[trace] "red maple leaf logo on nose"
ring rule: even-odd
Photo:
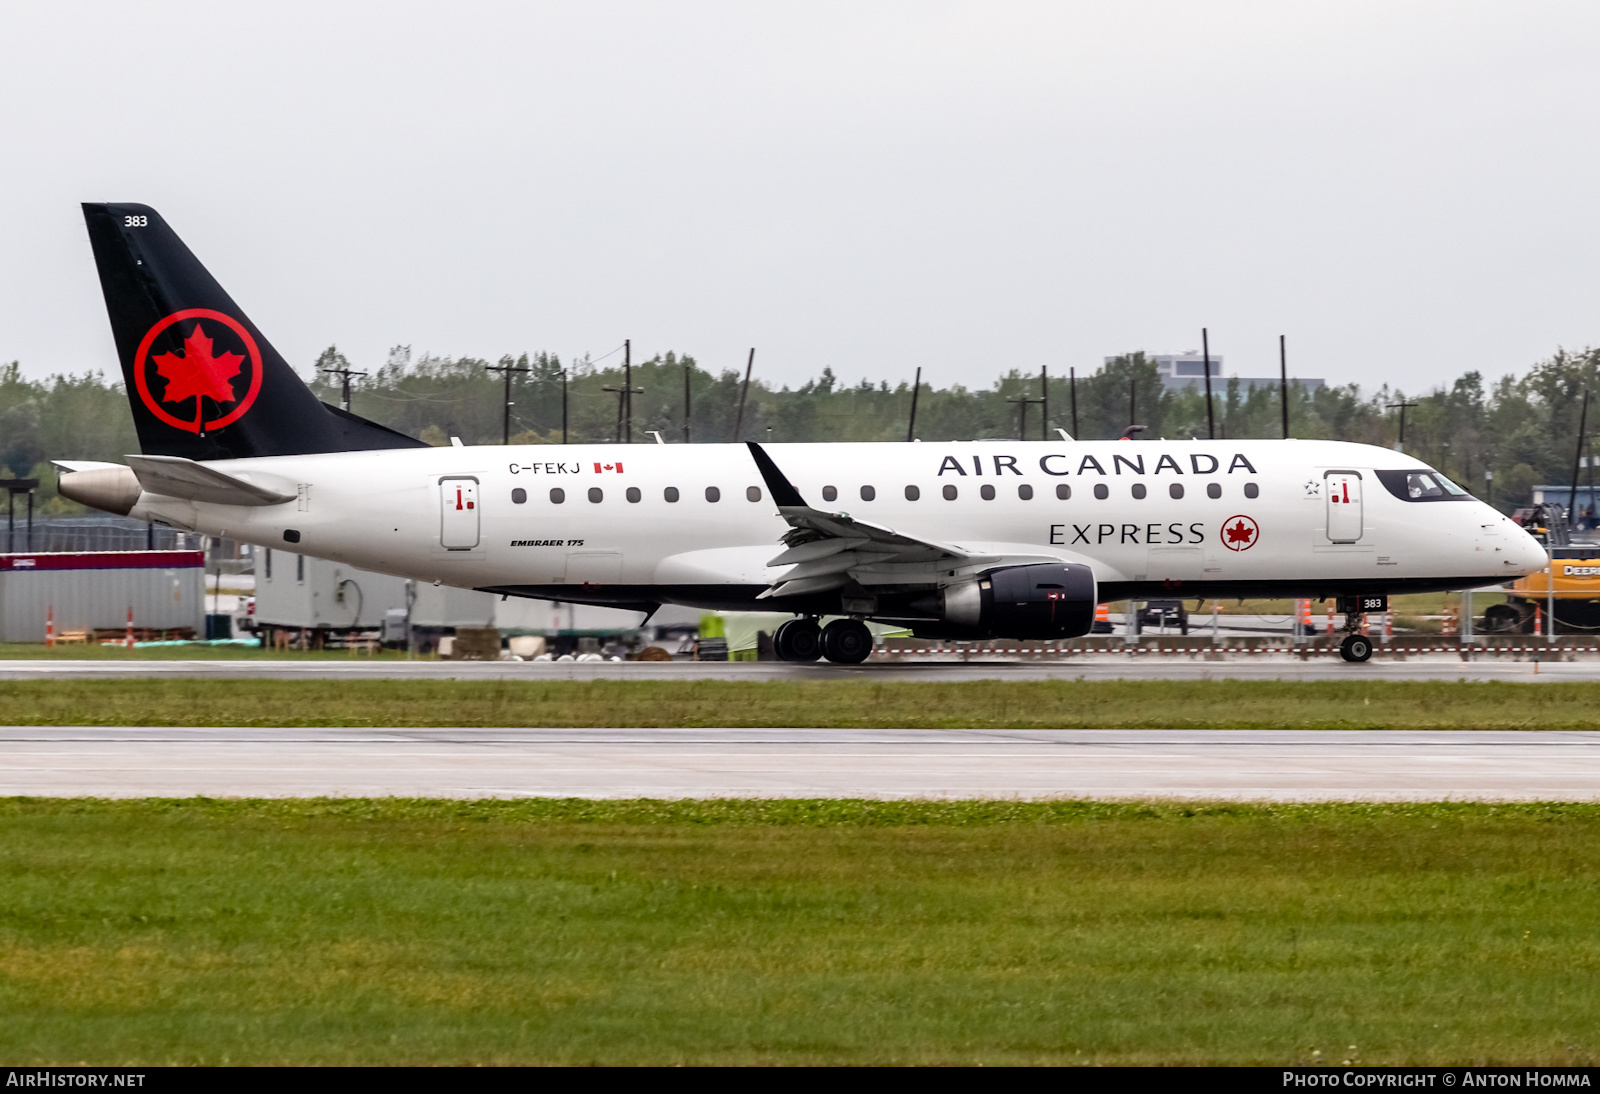
[[[207,397],[218,403],[233,403],[236,398],[231,381],[239,373],[244,360],[243,355],[232,353],[214,354],[214,340],[205,335],[199,322],[184,340],[184,357],[167,352],[152,358],[157,371],[166,382],[162,402],[179,403],[191,398]]]

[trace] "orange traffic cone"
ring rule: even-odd
[[[53,612],[53,606],[47,606],[47,618],[45,634],[45,645],[52,648],[54,644]]]
[[[1327,602],[1327,609],[1326,632],[1329,637],[1335,635],[1334,612],[1333,603],[1331,599]]]
[[[1310,636],[1313,632],[1312,628],[1310,604],[1309,599],[1303,599],[1298,602],[1299,610],[1298,614],[1299,632],[1302,636]]]
[[[133,614],[131,604],[128,609],[124,646],[131,650],[134,646],[135,639],[134,637]]]
[[[1105,622],[1109,627],[1109,604],[1102,603],[1097,605],[1094,619],[1096,623]]]

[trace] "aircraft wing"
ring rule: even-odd
[[[828,591],[856,580],[866,584],[925,580],[939,570],[998,561],[1000,557],[974,553],[956,545],[915,537],[839,512],[827,512],[810,507],[766,452],[756,442],[746,442],[781,515],[792,528],[781,539],[786,549],[767,564],[792,567],[760,595],[764,598]]]

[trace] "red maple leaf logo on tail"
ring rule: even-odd
[[[194,329],[184,340],[184,356],[167,353],[156,355],[153,359],[156,370],[166,382],[162,402],[179,403],[195,397],[197,421],[201,411],[200,397],[209,398],[220,404],[234,402],[236,398],[231,381],[240,371],[245,357],[234,353],[214,354],[214,340],[205,335],[200,323],[196,322]]]

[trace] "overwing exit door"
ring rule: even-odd
[[[469,550],[478,546],[480,535],[480,512],[478,506],[478,483],[475,478],[459,477],[440,479],[441,527],[441,546],[451,550]]]
[[[1362,476],[1357,471],[1330,471],[1325,473],[1326,529],[1327,538],[1333,543],[1356,543],[1363,536]]]

